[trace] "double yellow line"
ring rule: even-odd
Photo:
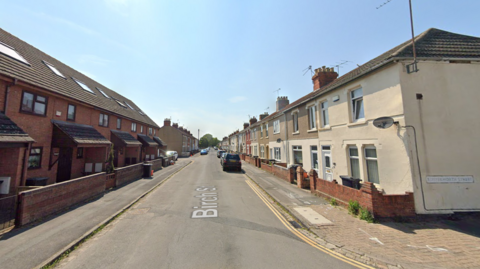
[[[251,181],[252,180],[247,179],[246,182],[251,188],[258,196],[267,206],[288,230],[308,244],[317,249],[331,256],[347,263],[355,267],[365,269],[373,269],[375,268],[361,263],[329,249],[319,244],[313,240],[301,233],[290,224],[281,214],[275,207],[273,207],[267,198]]]

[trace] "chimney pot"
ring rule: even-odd
[[[281,110],[289,104],[289,102],[288,97],[284,96],[282,97],[278,97],[277,99],[276,106],[276,110],[277,112]]]
[[[334,68],[327,68],[324,66],[321,67],[323,68],[319,68],[315,70],[315,74],[312,78],[312,79],[314,86],[314,91],[315,91],[327,85],[333,81],[338,78],[338,73],[336,73]]]

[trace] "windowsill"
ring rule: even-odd
[[[324,131],[331,130],[331,126],[327,125],[328,126],[325,126],[319,129],[319,131]]]
[[[301,133],[298,131],[293,133],[291,134],[293,135],[299,135]]]
[[[358,120],[355,122],[347,124],[348,127],[362,125],[364,125],[368,123],[365,119],[361,119],[359,120]]]
[[[312,129],[307,131],[309,133],[313,133],[319,131],[316,129]]]

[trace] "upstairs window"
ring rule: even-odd
[[[41,168],[41,163],[43,147],[32,147],[30,150],[30,152],[28,160],[28,169],[37,169]]]
[[[76,106],[71,104],[68,105],[67,116],[67,120],[74,121],[75,121],[76,111]]]
[[[136,132],[137,128],[137,124],[136,123],[132,123],[131,128],[131,130],[132,132]]]
[[[322,127],[325,127],[329,125],[328,107],[328,102],[326,101],[321,103],[321,121]]]
[[[95,88],[105,97],[109,99],[111,98],[104,92],[104,91],[97,87]]]
[[[123,103],[120,101],[115,99],[116,102],[121,106],[125,108],[127,108],[127,106]]]
[[[145,115],[143,111],[142,110],[138,110],[138,113],[141,115]]]
[[[48,98],[37,94],[31,93],[24,91],[23,94],[21,107],[21,111],[24,112],[39,115],[45,116],[46,114],[47,102]]]
[[[294,113],[292,114],[293,124],[293,132],[295,133],[299,131],[298,126],[298,113]]]
[[[261,125],[260,133],[260,137],[263,138],[263,125]]]
[[[139,126],[142,127],[140,129],[140,133],[143,133],[143,126]]]
[[[91,92],[89,93],[95,94],[87,85],[80,81],[72,77],[72,78],[80,87],[86,91]]]
[[[1,53],[7,56],[24,63],[28,65],[30,65],[26,60],[26,59],[21,56],[14,48],[1,42],[0,43],[0,53]]]
[[[125,102],[125,103],[130,109],[135,110],[129,103]]]
[[[117,118],[117,129],[121,129],[121,118]]]
[[[268,137],[268,123],[265,125],[266,129],[265,127],[266,132],[265,136]]]
[[[101,113],[99,117],[99,126],[108,127],[108,117],[110,117],[106,114],[103,114]]]
[[[351,100],[352,114],[352,118],[353,122],[354,122],[360,119],[364,119],[364,113],[363,96],[363,92],[362,88],[360,88],[353,91],[351,91]]]
[[[280,124],[279,120],[277,120],[273,122],[273,133],[275,134],[279,134],[280,132]]]
[[[148,129],[148,134],[151,136],[153,133],[153,129],[151,128]]]
[[[309,131],[310,130],[316,129],[316,107],[315,105],[310,107],[308,109],[309,127]]]
[[[63,78],[65,78],[65,76],[57,69],[51,64],[45,61],[42,62],[52,71],[57,75]]]

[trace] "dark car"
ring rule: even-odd
[[[201,155],[205,155],[209,153],[208,152],[206,149],[202,149],[204,150],[201,150]]]
[[[227,169],[238,170],[236,171],[241,171],[241,162],[240,158],[238,154],[231,154],[229,153],[224,156],[222,164],[223,171],[226,171]]]
[[[225,151],[223,150],[218,150],[217,154],[217,158],[220,158]]]

